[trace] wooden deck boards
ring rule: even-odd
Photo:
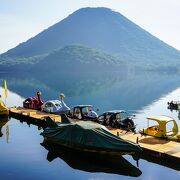
[[[180,163],[180,143],[178,142],[171,141],[158,138],[157,138],[150,136],[143,136],[140,134],[139,133],[135,134],[131,132],[127,132],[120,130],[116,130],[110,129],[110,130],[113,134],[117,135],[117,132],[119,132],[119,135],[122,139],[127,140],[134,142],[136,142],[138,137],[138,142],[143,151],[146,151],[154,153],[155,156],[163,157],[167,159],[171,157],[171,159],[172,159],[176,160],[174,161]]]
[[[37,120],[40,121],[44,121],[47,116],[48,118],[48,116],[56,122],[61,122],[61,117],[58,115],[47,113],[46,113],[39,111],[31,109],[27,109],[20,107],[16,108],[9,108],[10,114],[13,118],[13,115],[15,115],[23,118],[28,117],[26,118],[31,118],[33,120],[34,118],[37,122]]]

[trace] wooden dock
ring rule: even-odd
[[[127,140],[133,142],[137,142],[137,138],[139,144],[143,151],[140,157],[146,160],[165,166],[180,171],[180,142],[176,142],[163,139],[157,138],[150,136],[142,136],[141,134],[137,133],[128,132],[123,130],[118,129],[114,129],[109,127],[107,128],[114,134],[122,138],[122,139]],[[21,121],[25,121],[31,124],[37,125],[38,126],[47,127],[47,125],[46,118],[49,117],[56,122],[63,122],[64,120],[58,115],[46,113],[35,110],[18,107],[19,108],[11,108],[9,109],[11,118],[12,117],[18,119]]]
[[[14,118],[19,119],[19,120],[29,122],[31,124],[33,124],[39,126],[45,126],[43,127],[47,126],[46,119],[48,117],[49,117],[56,122],[61,122],[61,116],[59,115],[47,113],[36,110],[31,109],[27,109],[20,107],[15,107],[13,108],[9,108],[10,116]]]
[[[138,133],[134,133],[121,130],[113,129],[109,129],[112,133],[121,137],[122,139],[127,140],[133,142],[137,142],[137,138],[138,139],[138,143],[142,149],[142,157],[144,157],[144,159],[148,159],[153,162],[158,161],[155,159],[159,159],[162,161],[158,164],[163,164],[163,163],[172,168],[171,165],[171,161],[173,164],[177,163],[176,169],[180,170],[180,142],[171,141],[163,139],[157,138],[150,136],[145,136]]]

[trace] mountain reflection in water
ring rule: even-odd
[[[102,74],[96,73],[71,73],[56,73],[49,75],[48,73],[35,76],[31,74],[21,75],[23,74],[1,74],[0,82],[6,77],[9,89],[15,92],[24,97],[34,96],[36,91],[39,90],[42,92],[42,97],[45,101],[51,99],[57,99],[62,91],[66,96],[66,101],[69,106],[73,106],[77,104],[91,104],[100,109],[101,112],[112,109],[138,110],[147,105],[151,103],[163,95],[168,93],[179,87],[179,79],[178,75],[174,74],[161,74],[156,72],[146,73],[129,72],[113,73]]]

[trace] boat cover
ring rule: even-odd
[[[116,136],[109,131],[105,126],[89,121],[80,121],[80,122],[65,124],[59,124],[58,127],[49,127],[45,129],[43,133],[41,133],[45,138],[54,142],[58,144],[77,149],[88,150],[93,151],[118,152],[135,152],[140,151],[140,147],[136,144],[129,141],[126,141],[117,136]]]

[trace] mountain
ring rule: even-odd
[[[73,13],[63,20],[43,31],[34,37],[1,55],[0,58],[0,62],[6,63],[11,58],[10,65],[14,61],[16,64],[21,63],[26,61],[31,63],[33,58],[33,62],[39,61],[38,57],[43,58],[55,50],[61,49],[66,46],[76,44],[78,44],[92,48],[103,50],[105,52],[118,56],[125,61],[135,64],[155,65],[159,66],[162,64],[167,65],[178,64],[180,60],[180,52],[163,42],[146,31],[135,24],[119,13],[111,10],[107,8],[82,8]]]
[[[72,71],[70,70],[77,71],[96,71],[101,70],[101,72],[106,70],[117,70],[121,68],[125,68],[125,64],[121,59],[114,56],[108,54],[102,51],[95,49],[79,45],[70,45],[58,50],[57,50],[51,53],[38,63],[34,65],[37,68],[42,70],[40,71],[47,71],[50,69],[62,71]]]
[[[51,74],[55,72],[65,72],[67,71],[72,72],[70,71],[77,72],[92,72],[97,71],[95,72],[102,71],[100,72],[113,71],[118,71],[121,69],[126,69],[126,63],[118,57],[109,54],[104,52],[101,50],[91,48],[80,45],[70,45],[66,46],[61,49],[52,51],[50,54],[44,57],[42,56],[38,58],[39,57],[17,58],[12,59],[14,58],[9,59],[8,57],[5,61],[0,62],[0,69],[3,69],[4,71],[15,70],[15,71],[19,70],[25,72],[33,69],[33,73],[38,74],[38,72],[42,73],[43,72],[51,72]]]

